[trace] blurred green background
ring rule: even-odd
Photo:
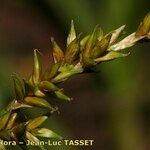
[[[64,87],[74,100],[71,104],[67,103],[58,102],[61,113],[60,115],[54,115],[45,125],[61,134],[67,139],[95,139],[94,147],[52,147],[46,148],[53,150],[138,150],[150,150],[150,83],[149,79],[150,75],[150,50],[149,52],[150,44],[146,43],[144,45],[139,44],[131,49],[131,54],[129,57],[102,64],[97,67],[99,74],[94,74],[80,75],[65,82]],[[13,97],[11,74],[14,72],[18,73],[23,77],[28,77],[32,69],[32,63],[33,49],[38,48],[43,55],[42,57],[44,66],[48,66],[51,61],[51,50],[50,37],[53,36],[63,48],[65,46],[65,42],[70,26],[71,19],[73,19],[78,33],[87,34],[92,31],[95,25],[100,24],[106,33],[124,24],[127,24],[126,33],[131,33],[135,31],[140,21],[150,10],[150,0],[73,0],[1,0],[0,3],[0,108],[3,108]]]

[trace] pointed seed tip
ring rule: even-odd
[[[71,27],[74,31],[74,20],[72,18],[71,23]]]
[[[51,42],[54,42],[54,37],[49,38],[51,39]]]
[[[35,54],[39,53],[41,56],[41,51],[40,53],[39,49],[34,49],[34,54]]]
[[[74,24],[74,20],[72,18],[71,20],[71,24]]]

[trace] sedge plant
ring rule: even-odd
[[[38,50],[34,50],[34,62],[33,69],[32,73],[28,79],[24,79],[20,78],[18,74],[13,74],[12,77],[14,84],[15,97],[5,108],[0,110],[0,141],[14,141],[23,149],[27,149],[26,142],[28,140],[36,143],[40,141],[38,137],[54,138],[62,140],[61,136],[50,129],[44,128],[43,129],[42,125],[54,112],[58,111],[58,108],[51,105],[49,97],[50,95],[62,100],[70,102],[73,99],[66,95],[64,90],[60,87],[59,83],[61,83],[73,76],[79,74],[84,74],[88,72],[92,72],[94,67],[101,63],[128,56],[130,53],[128,52],[124,53],[124,49],[129,48],[140,42],[149,42],[150,38],[150,12],[143,19],[135,32],[122,39],[119,38],[124,34],[125,24],[117,29],[106,34],[104,34],[103,30],[97,25],[92,33],[84,37],[80,34],[77,34],[75,30],[73,20],[71,23],[71,28],[67,40],[66,45],[66,49],[62,50],[53,38],[51,38],[53,59],[53,63],[48,67],[44,73],[42,71],[42,67],[40,59],[40,54]],[[29,109],[34,107],[42,108],[47,111],[47,113],[28,120],[27,118],[22,119],[23,115],[20,110],[23,108]],[[5,146],[2,144],[0,144],[0,149],[5,150]],[[44,146],[38,146],[43,150],[45,149]],[[25,143],[22,145],[19,143],[21,142]]]

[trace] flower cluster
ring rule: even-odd
[[[12,76],[14,83],[15,98],[5,109],[0,110],[0,140],[4,140],[8,141],[13,140],[17,142],[22,149],[26,149],[26,144],[20,145],[19,142],[23,142],[26,143],[28,139],[32,142],[37,142],[39,141],[38,137],[54,138],[63,139],[57,134],[50,129],[42,128],[40,127],[44,121],[50,117],[52,113],[58,110],[58,108],[51,106],[47,98],[51,95],[61,100],[71,101],[69,100],[73,99],[65,94],[63,89],[59,87],[59,83],[64,81],[70,77],[76,74],[85,73],[90,69],[102,62],[109,61],[121,57],[125,57],[129,55],[129,53],[123,53],[122,50],[131,47],[140,41],[149,41],[150,37],[150,13],[148,13],[141,23],[136,31],[128,36],[120,40],[120,38],[124,32],[125,25],[107,34],[104,34],[103,30],[98,26],[95,27],[94,31],[90,34],[82,38],[82,34],[77,35],[75,30],[73,20],[71,23],[71,28],[67,40],[66,46],[66,50],[62,50],[52,37],[51,39],[53,54],[53,63],[44,73],[42,70],[42,66],[40,60],[40,54],[38,50],[34,50],[34,61],[33,70],[31,76],[27,79],[21,79],[18,75],[14,74]],[[38,107],[44,109],[48,111],[48,113],[29,120],[24,117],[20,110],[23,108],[31,108],[33,107]],[[4,145],[0,145],[0,149],[4,150],[5,149]],[[40,146],[41,150],[45,147]]]

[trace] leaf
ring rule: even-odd
[[[25,92],[25,86],[23,81],[18,75],[14,74],[12,76],[14,82],[15,96],[17,100],[23,100],[26,93]]]
[[[6,126],[9,120],[11,113],[9,110],[8,112],[6,112],[2,117],[1,115],[0,122],[0,130],[3,130]]]
[[[150,32],[150,11],[145,17],[141,23],[140,24],[136,32],[136,36],[143,36],[149,33],[147,32]]]
[[[35,144],[36,144],[36,147],[37,145],[40,149],[45,150],[46,150],[43,146],[39,144],[40,142],[40,141],[37,137],[30,133],[31,132],[26,131],[26,137],[27,139]]]
[[[26,127],[30,130],[32,130],[38,127],[44,122],[45,122],[45,120],[49,117],[47,116],[42,116],[35,118],[28,121]]]
[[[35,49],[34,52],[34,64],[32,76],[32,80],[34,84],[37,84],[40,80],[42,69],[41,64],[39,59],[39,55],[38,52],[39,54],[38,50]]]
[[[76,38],[76,34],[74,26],[74,23],[72,19],[71,24],[70,32],[67,38],[67,48],[69,44]]]
[[[110,45],[114,44],[116,42],[120,35],[123,31],[125,27],[125,25],[124,25],[119,28],[111,32],[112,34],[110,42]]]
[[[63,52],[55,41],[54,38],[51,38],[52,45],[53,47],[52,46],[53,54],[54,61],[55,63],[59,62],[63,62],[64,58],[64,53]]]
[[[109,52],[105,55],[102,57],[95,59],[95,61],[99,63],[99,62],[108,61],[121,57],[125,57],[129,55],[129,53],[127,54],[120,53],[120,52],[111,51]]]
[[[55,91],[55,94],[58,99],[67,100],[67,101],[71,101],[72,98],[71,98],[67,96],[61,91]]]
[[[50,110],[54,110],[53,109],[51,106],[45,99],[37,97],[26,97],[24,100],[26,104],[33,106],[39,107],[42,108],[49,108]]]
[[[62,140],[62,137],[57,134],[51,130],[44,128],[39,128],[34,130],[33,130],[32,134],[36,136],[38,136],[48,138],[53,138],[57,139]]]

